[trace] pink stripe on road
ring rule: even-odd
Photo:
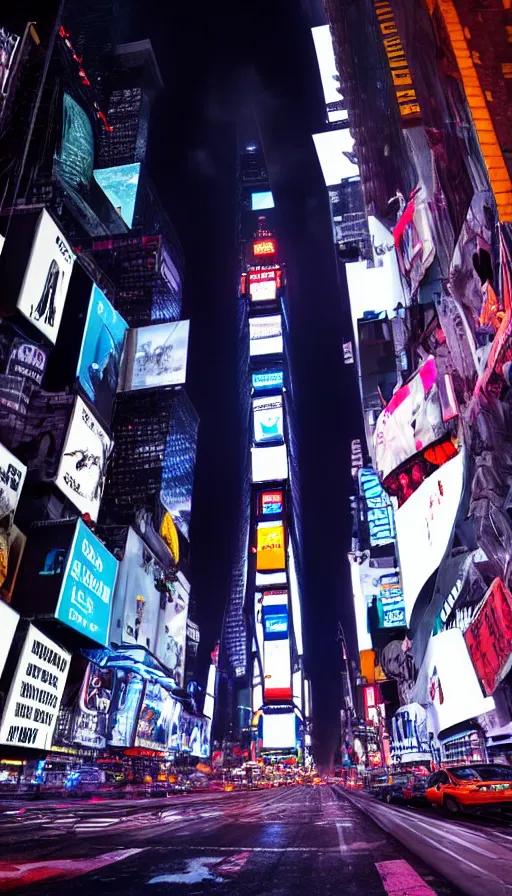
[[[435,891],[427,885],[412,867],[404,860],[393,860],[384,862],[376,863],[376,867],[381,877],[385,889],[389,896],[436,896]]]
[[[25,889],[28,885],[55,878],[60,879],[71,879],[103,868],[139,853],[144,850],[137,848],[118,850],[94,857],[85,859],[61,859],[29,862],[5,861],[0,861],[0,891],[18,888]]]

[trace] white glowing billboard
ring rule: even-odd
[[[296,718],[294,712],[288,713],[265,713],[263,717],[263,750],[287,750],[296,748]]]
[[[287,479],[288,475],[288,468],[286,445],[271,445],[263,447],[251,447],[252,473],[252,479],[253,483]]]
[[[273,395],[275,396],[253,398],[253,405],[254,437],[257,444],[271,442],[282,441],[284,435],[283,426],[283,418],[282,395]]]
[[[427,580],[438,567],[445,553],[451,537],[462,494],[464,478],[464,452],[461,452],[429,476],[396,512],[395,520],[402,575],[402,580],[407,622],[409,624],[413,608],[420,591]]]
[[[338,75],[332,39],[329,24],[311,28],[319,68],[326,106],[327,104],[340,102],[341,96],[337,89],[339,86]]]
[[[261,316],[250,318],[249,322],[250,334],[250,357],[280,354],[283,352],[282,319],[280,314],[275,315]]]
[[[264,640],[264,695],[265,701],[278,702],[292,700],[290,642],[288,637],[277,640]]]
[[[259,191],[251,193],[251,209],[254,211],[264,210],[274,208],[275,205],[273,195],[271,191]]]
[[[359,168],[354,155],[354,141],[348,128],[341,128],[313,135],[313,139],[324,178],[326,186],[334,186],[346,179],[359,176]]]
[[[77,396],[68,429],[57,473],[56,484],[66,497],[72,501],[81,513],[89,513],[93,521],[97,520],[108,460],[110,453],[112,442],[103,428],[81,398]]]

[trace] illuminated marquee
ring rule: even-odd
[[[266,515],[277,513],[281,513],[283,509],[283,493],[280,491],[262,492],[261,497],[261,514]]]
[[[272,301],[276,299],[277,291],[282,285],[282,271],[278,268],[267,268],[259,270],[251,270],[248,275],[249,285],[249,293],[252,301]]]
[[[253,243],[253,252],[254,256],[275,255],[276,253],[276,240],[269,238],[265,238],[267,239],[258,240]]]
[[[407,126],[411,123],[416,123],[421,113],[420,107],[414,87],[412,78],[402,43],[397,28],[391,4],[385,0],[374,0],[375,9],[383,40],[384,47],[390,68],[401,118],[403,126]]]

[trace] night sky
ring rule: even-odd
[[[307,670],[312,677],[316,740],[330,755],[339,725],[340,693],[340,657],[335,637],[337,620],[341,619],[353,644],[353,627],[348,565],[345,558],[350,542],[349,492],[350,440],[360,433],[353,371],[343,365],[342,341],[349,336],[348,303],[344,274],[338,282],[326,190],[310,134],[324,127],[325,107],[309,28],[322,22],[315,17],[315,1],[277,0],[158,5],[154,0],[146,0],[131,23],[131,39],[151,38],[166,87],[153,110],[149,165],[158,191],[171,216],[184,248],[186,267],[184,314],[192,319],[187,389],[201,419],[191,533],[191,579],[201,637],[200,657],[203,667],[219,634],[234,558],[229,552],[237,524],[237,497],[241,481],[236,344],[235,164],[237,148],[237,123],[245,131],[255,115],[275,197],[282,259],[288,264],[294,379],[297,403],[300,472],[303,498],[304,572],[304,618]]]

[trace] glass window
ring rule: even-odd
[[[449,784],[450,783],[450,779],[446,772],[440,772],[439,775],[439,783],[443,785]]]

